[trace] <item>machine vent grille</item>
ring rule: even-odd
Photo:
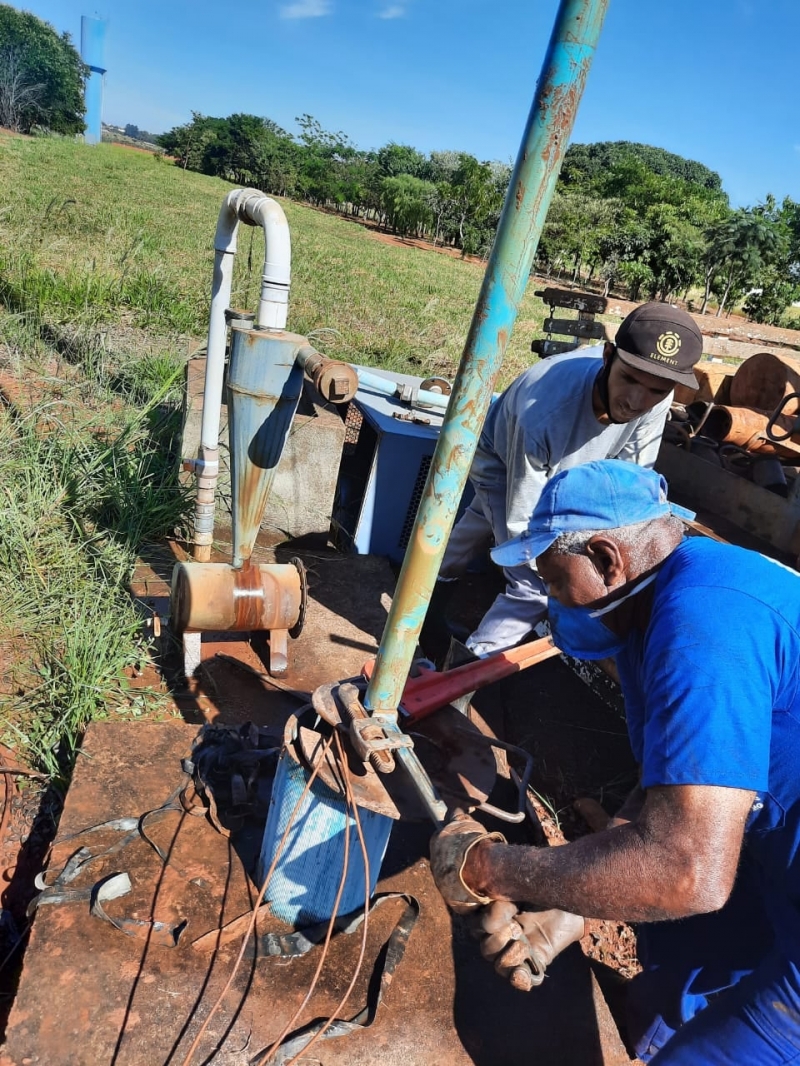
[[[363,421],[363,414],[354,403],[349,403],[345,421],[345,432],[343,450],[343,455],[349,455],[354,453],[358,442],[361,428]]]
[[[408,507],[398,543],[398,547],[403,551],[407,547],[431,464],[432,456],[422,456]]]

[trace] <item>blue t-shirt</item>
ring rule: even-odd
[[[757,795],[746,828],[746,844],[760,869],[768,910],[779,936],[792,944],[792,956],[800,960],[800,657],[800,574],[756,553],[698,536],[684,540],[663,564],[655,583],[651,617],[646,632],[634,632],[617,658],[633,752],[642,769],[642,788],[664,785],[714,785],[756,791]]]

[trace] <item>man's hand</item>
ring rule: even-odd
[[[431,867],[435,882],[446,903],[456,914],[466,914],[491,901],[490,897],[484,896],[468,887],[463,877],[464,864],[471,849],[482,841],[506,842],[502,834],[488,831],[478,822],[467,815],[462,814],[457,816],[432,838],[430,847]]]
[[[541,911],[519,911],[514,903],[496,901],[475,915],[473,932],[481,941],[480,949],[483,957],[494,963],[495,970],[518,990],[528,991],[542,983],[548,965],[561,951],[584,935],[584,919],[580,916],[556,909]]]

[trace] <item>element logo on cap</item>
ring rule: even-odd
[[[656,344],[656,348],[659,355],[666,360],[674,360],[681,346],[681,338],[679,334],[673,331],[667,331],[659,336]]]

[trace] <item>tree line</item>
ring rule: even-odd
[[[697,309],[705,313],[713,300],[717,315],[743,300],[744,311],[755,321],[780,324],[800,292],[800,205],[788,197],[779,203],[771,196],[753,207],[731,209],[719,175],[703,165],[656,147],[627,141],[569,146],[537,252],[536,272],[630,297],[668,300],[697,294]],[[368,220],[400,235],[421,237],[484,257],[491,247],[511,173],[511,166],[457,151],[421,152],[410,146],[391,142],[376,150],[361,151],[344,132],[329,132],[307,113],[297,119],[299,133],[293,136],[270,119],[242,113],[220,118],[193,113],[191,120],[156,138],[180,166]],[[83,132],[85,67],[69,37],[28,12],[0,3],[0,125],[26,133],[41,129],[69,135]]]
[[[732,209],[719,175],[702,164],[653,146],[628,142],[605,142],[569,146],[538,249],[535,270],[541,274],[627,295],[631,299],[674,299],[696,294],[696,310],[706,313],[712,300],[718,315],[744,299],[744,311],[755,321],[779,324],[800,292],[800,205],[788,198],[779,203],[771,196],[753,207]],[[308,113],[297,118],[299,133],[294,137],[271,120],[243,113],[219,119],[193,112],[191,121],[160,136],[159,142],[177,165],[376,223],[398,235],[420,237],[457,248],[465,254],[489,254],[512,169],[506,164],[482,161],[465,152],[435,151],[425,154],[412,147],[391,142],[376,150],[359,150],[344,132],[328,132]]]

